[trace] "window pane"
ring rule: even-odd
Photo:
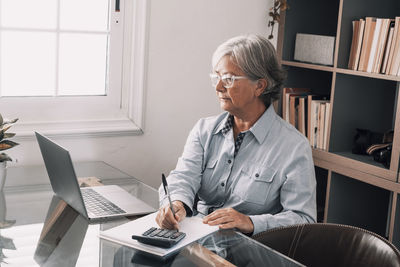
[[[1,36],[0,55],[1,85],[2,95],[7,96],[22,96],[45,95],[53,95],[55,84],[55,74],[56,36],[54,33],[34,32],[35,33],[24,32],[4,31]]]
[[[78,30],[101,31],[107,31],[108,27],[108,0],[60,0],[60,28],[63,30]]]
[[[106,83],[107,59],[107,34],[69,34],[65,33],[60,35],[59,66],[59,95],[104,95],[106,90],[105,87]]]
[[[57,1],[53,0],[1,0],[1,11],[0,16],[1,22],[1,26],[6,27],[31,28],[52,29],[56,29],[57,19]]]

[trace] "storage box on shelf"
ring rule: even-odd
[[[331,110],[328,131],[328,150],[313,149],[313,156],[316,167],[317,189],[318,221],[332,222],[341,223],[362,227],[375,232],[387,238],[400,248],[400,204],[397,197],[400,193],[399,172],[400,142],[400,99],[399,95],[400,77],[397,76],[351,70],[347,69],[352,39],[352,20],[368,17],[394,18],[400,15],[400,0],[346,0],[326,1],[312,0],[310,1],[289,1],[290,8],[281,14],[277,50],[283,64],[288,73],[288,77],[285,87],[310,88],[313,93],[330,94]],[[336,37],[333,67],[294,61],[295,40],[297,32]],[[352,154],[353,139],[357,128],[383,133],[389,130],[394,130],[391,158],[388,168],[377,162],[371,156]]]

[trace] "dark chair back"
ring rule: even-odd
[[[307,266],[344,266],[348,267],[355,266],[361,266],[400,267],[400,252],[393,244],[375,233],[359,228],[345,225],[324,223],[316,223],[314,224],[305,224],[282,227],[269,230],[253,236],[254,239],[270,247]]]

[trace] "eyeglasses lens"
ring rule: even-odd
[[[225,88],[229,88],[232,87],[234,80],[234,78],[229,76],[225,76],[225,75],[221,77],[219,75],[215,74],[212,74],[210,75],[212,86],[215,87],[217,86],[220,80],[222,80],[222,84]]]

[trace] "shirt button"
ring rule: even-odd
[[[221,184],[221,185],[223,188],[225,184],[224,183],[223,181]]]
[[[228,164],[231,164],[233,162],[230,160],[228,160]]]
[[[259,177],[259,174],[257,173],[256,172],[255,177]]]

